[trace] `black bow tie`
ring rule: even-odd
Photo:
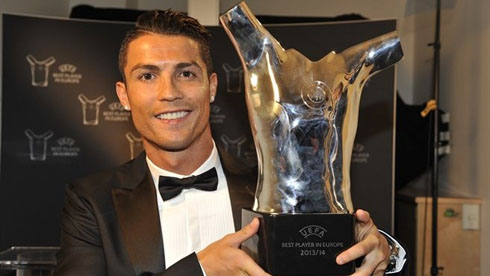
[[[217,189],[218,181],[217,173],[215,167],[201,174],[196,176],[192,176],[180,179],[178,178],[162,176],[159,177],[159,190],[162,197],[164,201],[171,199],[181,193],[183,189],[188,189],[193,188],[205,191],[214,191]]]

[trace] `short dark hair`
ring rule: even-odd
[[[182,12],[174,11],[169,9],[164,11],[160,10],[149,11],[144,13],[139,16],[135,25],[132,29],[128,31],[120,46],[118,61],[118,65],[121,76],[125,81],[124,68],[126,66],[128,47],[129,43],[141,36],[145,34],[152,33],[168,35],[180,35],[185,36],[194,40],[199,44],[200,53],[201,57],[206,65],[208,76],[213,72],[213,68],[210,51],[210,32],[195,19]]]

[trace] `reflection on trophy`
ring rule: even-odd
[[[338,54],[333,51],[318,61],[313,62],[294,49],[285,50],[255,17],[243,1],[220,17],[221,22],[239,54],[244,70],[246,101],[259,163],[259,174],[253,210],[243,210],[243,223],[247,222],[258,216],[262,223],[257,237],[242,245],[243,249],[249,252],[263,268],[274,275],[330,275],[351,274],[355,268],[353,264],[339,266],[334,263],[336,255],[354,243],[354,230],[353,205],[350,193],[350,162],[357,126],[360,99],[363,86],[369,77],[399,61],[403,56],[398,35],[392,32],[349,48]]]

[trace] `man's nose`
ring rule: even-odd
[[[159,82],[158,93],[158,99],[161,101],[175,101],[175,100],[183,98],[183,94],[180,89],[179,87],[171,77],[162,77],[160,83]]]

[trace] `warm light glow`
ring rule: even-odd
[[[258,82],[258,78],[257,74],[253,73],[251,73],[250,81],[252,88],[253,91],[256,91],[257,89]]]
[[[272,66],[271,68],[271,63],[269,54],[270,53],[266,52],[267,68],[271,82],[274,97],[274,101],[278,103],[280,103],[280,94],[276,79],[275,78],[274,72]]]

